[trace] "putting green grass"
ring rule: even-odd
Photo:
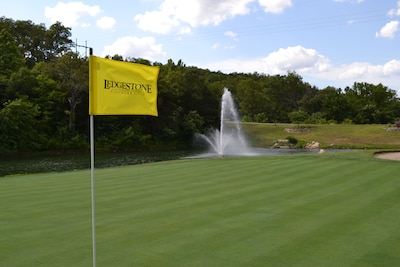
[[[361,266],[400,266],[400,162],[375,159],[370,152],[347,152],[315,155],[298,155],[266,157],[240,157],[205,159],[190,159],[95,170],[96,201],[97,265],[102,266]],[[84,171],[13,176],[0,178],[0,266],[92,266],[90,171]]]

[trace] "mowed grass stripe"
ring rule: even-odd
[[[279,218],[282,219],[277,225],[277,227],[280,227],[286,229],[283,233],[289,233],[290,236],[291,234],[291,239],[296,237],[296,235],[304,235],[304,232],[302,232],[302,229],[297,227],[298,225],[298,221],[297,223],[298,218],[294,217],[293,214],[298,214],[302,216],[303,216],[308,213],[313,216],[312,212],[311,212],[307,211],[310,209],[309,205],[305,206],[306,210],[306,211],[303,210],[301,206],[297,205],[288,211],[289,210],[287,210],[281,213],[284,214],[288,214],[288,217],[284,217],[280,216]],[[315,225],[313,225],[310,221],[310,216],[307,217],[304,223],[304,224],[310,227],[309,228],[308,230],[313,229],[314,229]],[[286,226],[280,226],[287,224],[291,225],[293,221],[296,222],[295,228],[294,226],[292,230],[295,233],[291,233],[290,231],[287,231],[292,229],[288,229],[284,227]],[[340,216],[340,214],[338,215],[336,210],[333,210],[332,214],[334,219],[337,216]],[[300,201],[303,197],[303,195],[302,194],[298,194],[298,198]],[[285,202],[285,198],[281,201],[286,205],[288,204],[286,203]],[[318,218],[312,217],[311,216],[312,220],[317,219],[319,222]],[[340,195],[339,194],[338,199],[339,199],[344,196]],[[332,217],[328,221],[328,222],[332,221]],[[320,205],[324,205],[324,203],[319,203]],[[397,190],[395,186],[393,190]],[[311,210],[316,209],[311,207]],[[347,206],[351,207],[351,204]],[[377,178],[381,179],[381,177]],[[368,194],[370,193],[369,191]]]
[[[96,170],[96,208],[98,264],[104,266],[332,266],[344,265],[367,266],[380,262],[382,266],[394,266],[399,264],[398,226],[400,195],[398,172],[399,162],[379,161],[361,156],[359,161],[355,156],[303,155],[295,156],[184,160]],[[0,235],[6,237],[5,241],[0,241],[0,251],[5,251],[5,257],[0,258],[0,266],[25,266],[33,262],[37,266],[89,266],[91,261],[90,212],[90,176],[88,171],[71,173],[8,177],[0,180],[0,210],[8,209],[0,223]]]
[[[224,171],[226,172],[219,173],[220,174],[216,176],[213,176],[212,179],[216,179],[216,180],[219,184],[219,189],[221,186],[221,184],[223,184],[225,188],[227,191],[222,192],[221,191],[219,196],[215,194],[214,195],[215,191],[211,196],[209,193],[205,192],[199,192],[205,195],[202,196],[203,199],[207,199],[207,203],[200,203],[202,208],[201,210],[195,205],[189,204],[193,202],[194,197],[192,194],[191,198],[192,202],[186,200],[184,195],[179,195],[178,199],[179,198],[181,198],[181,202],[186,204],[186,206],[189,206],[192,212],[191,214],[195,213],[197,217],[196,216],[197,219],[202,217],[201,216],[205,213],[206,213],[208,217],[212,217],[213,214],[216,213],[220,212],[221,206],[221,202],[224,209],[228,211],[231,206],[235,206],[236,205],[232,203],[235,203],[233,199],[227,199],[226,194],[229,198],[229,193],[225,193],[228,192],[235,192],[235,193],[234,197],[243,203],[246,203],[246,206],[251,208],[251,207],[253,203],[252,203],[250,198],[245,199],[241,199],[240,196],[240,192],[243,192],[246,187],[243,186],[243,180],[241,180],[240,187],[242,189],[234,189],[234,183],[233,179],[229,180],[232,182],[228,185],[227,185],[223,183],[221,183],[221,179],[217,179],[223,177],[227,178],[227,174],[233,174],[229,172]],[[238,169],[243,168],[242,170],[245,174],[246,178],[251,177],[252,172],[245,168],[242,167],[244,166],[235,165],[236,167],[233,171]],[[346,181],[351,181],[351,174],[353,173],[349,172],[349,173],[345,172],[346,175],[343,175],[342,179]],[[260,172],[260,168],[262,169],[259,164],[254,165],[248,164],[249,169],[257,169],[257,172]],[[346,164],[342,163],[343,166],[339,166],[342,167],[346,167],[341,169],[346,170],[351,169],[352,168],[348,168],[354,163],[350,162]],[[212,228],[208,222],[207,224],[203,223],[208,231],[212,230]],[[300,183],[298,183],[302,185],[302,189],[300,190],[303,190],[308,187],[306,183]],[[179,219],[177,219],[169,221],[170,224],[176,224]],[[263,185],[258,180],[257,182],[257,186],[254,188],[259,188]],[[166,216],[166,214],[160,212],[159,216],[162,217],[162,216]],[[242,215],[247,216],[248,212],[242,212]],[[326,169],[331,170],[332,168],[332,164]],[[171,213],[170,209],[166,208],[167,213]],[[163,207],[168,207],[168,203],[167,201]],[[184,242],[190,238],[183,238]],[[314,167],[314,169],[319,169],[314,166],[309,166],[310,167]],[[252,183],[256,184],[256,181],[251,181]],[[350,177],[345,177],[348,174],[350,174]],[[268,169],[264,165],[260,165],[264,166],[264,169]],[[305,175],[309,178],[310,174]],[[195,175],[194,176],[196,179],[199,178]],[[226,222],[227,222],[227,219],[222,220]],[[155,235],[159,235],[159,233],[155,233]],[[315,183],[315,176],[313,180]],[[298,207],[293,208],[297,210]],[[291,218],[285,218],[285,220],[286,220]],[[365,169],[365,165],[364,167],[360,167]],[[208,204],[205,207],[204,204]],[[190,232],[193,229],[189,229]],[[258,196],[256,195],[252,194],[254,196]],[[187,217],[185,218],[189,217],[191,216],[185,216]],[[294,177],[292,176],[291,176],[292,179]],[[253,162],[257,162],[255,161],[253,160]],[[316,164],[312,163],[312,165]],[[290,175],[286,176],[290,177]],[[304,180],[300,181],[304,182]],[[364,182],[366,181],[362,181],[362,183]],[[296,192],[297,194],[300,192]],[[197,200],[197,204],[199,204],[198,202]],[[203,232],[201,231],[199,230],[199,232]],[[296,176],[299,177],[299,175]],[[313,177],[313,175],[310,176]],[[246,222],[246,220],[243,221]],[[353,187],[355,186],[354,184]],[[174,206],[173,204],[172,207]]]
[[[369,186],[368,182],[375,177],[375,171],[380,171],[373,166],[348,166],[352,163],[343,163],[337,166],[341,170],[340,172],[327,170],[324,174],[321,170],[324,170],[324,163],[320,162],[319,167],[309,171],[297,174],[297,177],[300,177],[296,185],[288,186],[279,191],[271,192],[270,196],[274,196],[271,200],[276,202],[280,210],[284,207],[279,207],[279,203],[283,203],[285,205],[290,204],[296,208],[297,205],[308,205],[313,202],[319,202],[328,197],[328,202],[333,200],[329,198],[331,196],[335,197],[339,196],[339,201],[343,196],[343,190],[347,190],[352,195],[362,187]],[[367,172],[371,175],[365,177],[364,179],[359,179],[359,172]],[[379,175],[379,183],[384,181]],[[325,164],[330,164],[330,162]]]
[[[263,179],[268,179],[273,171],[270,170],[270,166],[259,160],[246,162],[242,167],[235,162],[231,167],[225,160],[224,164],[220,164],[218,159],[212,160],[208,160],[192,162],[187,163],[185,170],[173,169],[170,171],[175,175],[170,175],[170,172],[164,170],[159,173],[151,170],[152,174],[150,177],[143,176],[138,172],[131,172],[130,177],[135,180],[135,185],[131,188],[125,186],[125,180],[115,180],[113,176],[106,177],[110,184],[106,185],[111,193],[115,187],[121,186],[133,193],[138,192],[139,201],[143,199],[141,195],[147,195],[149,199],[162,198],[168,196],[165,192],[172,191],[178,191],[183,194],[204,196],[204,192],[208,194],[214,193],[221,193],[221,191],[229,191],[227,187],[241,187],[247,183],[255,187],[260,187],[254,183],[254,177],[259,177]],[[288,168],[281,166],[282,169],[280,175],[292,180],[296,179],[295,173],[297,172],[296,167]],[[153,182],[154,177],[160,176],[170,178],[155,182]],[[284,179],[274,179],[273,183],[285,183]],[[197,165],[194,171],[191,167],[192,163]],[[146,186],[146,190],[143,190],[141,186]],[[179,193],[176,197],[180,198],[182,197]],[[224,170],[219,167],[224,165]],[[252,162],[256,162],[253,164],[248,164]],[[220,197],[218,194],[214,197]]]
[[[277,225],[282,225],[281,230],[290,236],[290,242],[280,243],[276,245],[275,260],[280,261],[280,255],[285,254],[292,255],[285,259],[287,265],[298,264],[300,260],[305,261],[312,265],[336,266],[338,264],[342,266],[348,266],[349,263],[361,256],[356,254],[365,251],[366,244],[367,240],[360,239],[352,240],[351,236],[354,231],[362,229],[364,225],[371,221],[375,221],[375,216],[382,217],[381,212],[389,209],[393,211],[393,205],[399,208],[399,204],[392,201],[394,197],[398,197],[398,190],[392,180],[391,183],[384,184],[373,189],[380,193],[371,195],[371,190],[355,192],[353,194],[341,193],[334,197],[332,196],[320,201],[313,203],[309,206],[298,206],[292,210],[284,212],[279,221],[274,223]],[[377,234],[374,228],[374,232],[364,231],[364,236],[372,242],[377,242],[376,236],[383,237],[383,233]],[[396,213],[386,214],[385,219],[393,223],[399,215],[398,209]],[[384,229],[387,234],[396,232],[398,228],[393,227]],[[391,205],[385,207],[386,199],[390,200]],[[373,225],[379,225],[379,228],[383,227],[382,222]],[[341,259],[344,262],[338,263],[337,259]],[[304,254],[296,254],[299,250]],[[303,255],[309,255],[306,260]],[[340,239],[340,242],[333,242]]]
[[[342,217],[350,216],[355,216],[354,214],[360,206],[368,205],[372,203],[379,202],[376,198],[391,192],[398,194],[398,179],[393,173],[393,169],[388,169],[381,171],[381,175],[377,175],[379,171],[371,172],[379,169],[379,165],[373,165],[367,166],[363,165],[358,168],[347,168],[355,173],[346,172],[344,176],[342,172],[327,173],[320,179],[315,179],[316,184],[322,181],[329,181],[330,178],[337,177],[334,180],[337,184],[331,182],[325,185],[321,184],[320,191],[311,190],[302,192],[298,191],[290,199],[282,197],[281,202],[277,201],[273,206],[282,213],[275,225],[283,225],[284,232],[291,236],[290,243],[293,244],[296,238],[310,242],[312,236],[321,236],[314,233],[318,228],[311,221],[316,221],[324,229],[331,229],[335,235],[339,233],[332,228],[330,224],[343,228],[343,223],[338,223]],[[290,247],[287,243],[280,243],[279,246],[287,248]],[[360,179],[360,176],[364,171],[372,176],[365,176]],[[371,189],[379,191],[378,195],[371,194]],[[298,247],[308,247],[303,244]],[[365,215],[370,216],[366,210]],[[389,174],[390,180],[386,179]],[[381,188],[386,190],[380,190]]]
[[[70,266],[72,257],[77,266],[87,266],[91,264],[91,260],[86,255],[91,253],[90,198],[90,188],[85,180],[90,182],[90,173],[86,171],[75,172],[25,175],[0,178],[0,266]]]
[[[296,211],[291,211],[289,217],[283,219],[281,223],[283,224],[279,224],[276,226],[285,229],[284,233],[289,233],[290,237],[291,235],[290,242],[291,244],[295,242],[292,240],[296,238],[296,235],[299,235],[309,243],[313,239],[309,237],[318,236],[320,236],[314,232],[313,231],[311,235],[305,235],[303,229],[298,226],[302,226],[295,220],[299,218],[293,217],[293,213]],[[309,226],[308,232],[309,230],[315,229],[315,225],[309,220],[314,220],[319,222],[320,223],[321,223],[321,219],[317,217],[313,216],[312,217],[313,213],[309,214],[308,219],[304,221],[303,225]],[[336,236],[339,235],[340,231],[336,232],[335,232],[334,228],[330,227],[330,225],[322,225],[323,230],[324,229],[330,229],[335,236],[332,236],[334,240]],[[293,220],[295,222],[295,226],[291,229],[286,228],[285,226],[281,227],[281,225],[289,224],[290,226],[292,223]],[[330,223],[334,225],[339,225],[339,228],[340,227],[344,226],[336,221],[332,221],[332,218],[329,218],[328,222],[332,222]],[[309,244],[302,244],[302,246],[295,246],[298,251],[302,251],[301,248],[302,248],[306,245],[305,247],[310,246]],[[338,215],[336,210],[333,210],[332,213],[334,219],[337,216],[341,216],[340,214]],[[301,215],[303,216],[308,213],[306,213],[297,207],[296,208]],[[334,259],[330,259],[333,261],[331,261],[332,265],[336,265],[337,263],[338,262]],[[286,253],[278,253],[279,260],[282,260],[281,255],[283,255]],[[298,264],[297,259],[295,260],[288,265],[292,266],[297,262]],[[323,260],[328,260],[327,258],[321,257],[318,259]],[[288,246],[286,242],[284,245],[286,248],[291,246],[290,245]],[[330,251],[335,251],[335,247],[332,247]],[[300,254],[296,255],[299,256],[304,257],[304,255],[300,253]],[[266,257],[266,261],[271,259],[268,257]],[[273,241],[275,239],[269,238],[269,240]],[[279,236],[282,237],[281,230]],[[316,243],[313,243],[312,246],[317,245]],[[346,252],[352,253],[352,251],[350,250]],[[347,204],[351,207],[351,203]],[[305,261],[311,260],[311,258],[307,258],[309,259]],[[329,206],[326,210],[330,211],[329,210]],[[318,250],[315,248],[313,248],[313,250]],[[316,248],[320,247],[322,246],[316,246],[318,247]],[[286,261],[288,258],[287,256]],[[363,219],[362,216],[361,219]],[[393,216],[392,219],[394,219]],[[295,251],[297,250],[292,250]],[[290,262],[285,262],[288,263]]]
[[[164,176],[172,179],[165,180],[160,183],[151,183],[144,189],[140,187],[143,181],[135,182],[134,189],[124,186],[123,194],[113,194],[113,184],[121,185],[125,182],[115,181],[116,177],[106,178],[110,184],[106,186],[109,197],[99,196],[99,199],[103,199],[105,203],[109,202],[109,198],[117,198],[121,195],[128,196],[132,193],[131,190],[141,192],[136,196],[137,202],[128,204],[137,206],[137,211],[141,214],[150,212],[152,206],[159,202],[163,203],[164,210],[168,210],[167,205],[174,207],[178,205],[188,206],[195,202],[202,205],[209,203],[214,203],[218,204],[231,194],[235,195],[239,195],[240,191],[249,190],[249,186],[245,186],[246,183],[255,189],[259,189],[262,184],[255,181],[253,177],[268,178],[268,167],[262,161],[249,161],[256,163],[252,165],[247,163],[243,166],[237,166],[240,161],[234,160],[232,167],[228,159],[228,164],[221,164],[218,159],[215,160],[207,160],[188,163],[186,167],[190,172],[184,171],[183,172],[192,174],[187,176],[180,176],[180,170],[171,177],[168,172],[161,171]],[[205,176],[202,172],[205,169],[214,171]],[[137,178],[147,180],[153,178],[142,177],[136,172]],[[196,171],[192,172],[191,163],[196,163]],[[266,172],[265,176],[259,176],[259,171]],[[159,175],[154,170],[154,176]],[[238,171],[244,173],[238,176]],[[296,177],[291,174],[286,177]],[[111,210],[116,208],[110,205]],[[224,166],[224,171],[219,167]],[[124,201],[118,201],[123,205]],[[256,171],[256,175],[252,174]]]

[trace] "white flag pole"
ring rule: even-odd
[[[92,217],[92,245],[93,263],[93,267],[96,267],[96,236],[95,209],[95,198],[94,177],[94,161],[95,151],[94,130],[94,120],[93,115],[90,115],[90,147],[91,153],[90,151],[91,157],[91,203],[92,211],[91,209]],[[92,48],[89,49],[90,53],[88,54],[93,55],[93,52]],[[89,67],[89,71],[90,73],[90,69]]]
[[[95,198],[94,177],[94,120],[93,115],[90,115],[90,133],[91,153],[91,203],[92,211],[91,209],[92,217],[92,240],[93,260],[93,267],[97,266],[96,265],[96,236],[95,225],[96,227],[95,220]]]

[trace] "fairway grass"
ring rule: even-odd
[[[104,266],[400,266],[400,162],[376,159],[368,152],[327,153],[323,154],[258,157],[239,157],[204,159],[187,159],[122,167],[99,169],[95,170],[97,251],[97,266]],[[92,266],[91,230],[90,170],[70,172],[12,176],[0,178],[0,266]]]

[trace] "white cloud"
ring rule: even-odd
[[[144,14],[135,15],[134,20],[138,21],[138,28],[139,28],[144,31],[147,31],[160,34],[166,34],[171,32],[175,27],[179,26],[179,21],[175,19],[170,17],[168,14],[164,13],[161,11],[153,11],[149,12],[145,12]]]
[[[236,58],[234,59],[229,59],[221,61],[206,63],[208,64],[193,64],[196,66],[214,71],[220,71],[226,73],[231,73],[235,72],[242,73],[240,72],[246,73],[250,73],[257,72],[264,73],[262,69],[263,69],[262,64],[262,59],[242,59]],[[215,44],[218,46],[219,48],[219,44]]]
[[[227,45],[223,47],[225,48],[223,49],[234,49],[237,47],[234,45]]]
[[[146,37],[140,38],[132,36],[128,36],[117,39],[115,42],[108,46],[105,46],[101,56],[105,57],[107,55],[113,56],[117,54],[123,56],[124,58],[129,57],[139,58],[143,58],[147,59],[151,61],[157,61],[161,60],[165,58],[166,54],[162,49],[162,44],[156,44],[154,37]]]
[[[329,66],[329,61],[323,56],[319,54],[316,50],[312,49],[308,49],[301,46],[296,46],[294,47],[289,47],[283,50],[282,48],[277,51],[270,53],[267,57],[263,59],[266,72],[269,73],[280,73],[285,72],[289,70],[306,71],[325,71]]]
[[[98,5],[91,6],[87,5],[81,2],[67,2],[69,3],[58,2],[56,6],[52,7],[45,7],[45,16],[53,23],[58,21],[62,23],[66,27],[78,26],[78,25],[86,27],[88,26],[88,22],[80,23],[78,22],[80,18],[87,16],[94,17],[102,11]]]
[[[335,86],[339,87],[352,86],[354,82],[366,82],[374,84],[382,84],[400,92],[400,79],[397,78],[400,76],[400,60],[391,60],[381,65],[376,65],[365,62],[357,62],[349,64],[339,65],[332,65],[328,58],[313,49],[305,48],[301,46],[293,46],[295,47],[282,48],[269,54],[263,58],[250,59],[246,60],[242,59],[232,59],[204,64],[197,64],[195,65],[215,71],[220,71],[228,73],[237,72],[252,73],[256,72],[271,75],[275,75],[279,74],[284,75],[289,71],[294,71],[303,76],[305,81],[314,84],[313,81],[318,81],[318,86],[322,89],[328,86]]]
[[[138,22],[138,28],[142,30],[162,34],[166,34],[171,32],[182,26],[187,27],[195,27],[211,25],[218,25],[222,22],[230,18],[240,15],[244,15],[251,12],[249,4],[256,0],[184,0],[164,0],[157,10],[149,11],[135,16],[134,20]],[[258,0],[259,5],[264,8],[264,11],[270,13],[281,13],[283,10],[292,6],[292,0]]]
[[[300,73],[323,72],[329,70],[330,64],[328,59],[313,49],[308,49],[301,46],[295,46],[293,47],[283,48],[271,53],[265,57],[251,60],[234,59],[218,62],[213,62],[204,67],[214,70],[218,70],[226,72],[241,72],[248,73],[257,72],[271,75],[288,73],[286,71],[295,71]]]
[[[190,34],[191,32],[191,28],[187,26],[186,27],[182,27],[179,31],[179,34],[186,35],[186,34]]]
[[[224,35],[235,39],[237,35],[238,34],[232,31],[227,31],[223,33],[225,34]]]
[[[290,0],[259,0],[259,4],[263,7],[265,12],[270,13],[282,13],[284,9],[288,8],[292,6],[292,1]]]
[[[365,1],[363,0],[334,0],[334,2],[348,2],[355,3],[353,2],[357,3],[361,3]]]
[[[340,66],[335,68],[334,73],[338,80],[347,81],[349,84],[355,81],[362,82],[367,82],[375,84],[381,83],[394,89],[400,92],[400,83],[397,78],[400,74],[400,60],[391,60],[382,65],[375,65],[365,62],[357,62],[346,65]]]
[[[89,23],[84,22],[79,25],[79,26],[83,28],[87,28],[91,26],[91,24]]]
[[[217,42],[218,43],[215,43],[212,47],[213,51],[214,50],[218,49],[221,45],[221,44]]]
[[[158,10],[146,12],[135,16],[133,20],[138,21],[138,27],[143,30],[161,34],[169,33],[179,27],[184,26],[197,27],[203,25],[217,25],[229,18],[239,15],[243,15],[249,13],[250,11],[247,5],[255,0],[221,0],[217,1],[213,0],[187,0],[183,1],[179,0],[164,0]]]
[[[309,78],[313,78],[324,82],[326,87],[329,85],[343,87],[347,86],[352,86],[354,82],[365,82],[373,84],[377,84],[381,83],[391,89],[396,90],[400,96],[400,81],[398,78],[400,74],[400,60],[391,60],[381,65],[379,64],[375,65],[367,62],[355,62],[353,63],[335,66],[331,66],[326,72],[304,73]]]
[[[366,77],[374,73],[377,73],[378,71],[377,67],[365,62],[355,62],[348,65],[344,65],[337,68],[336,72],[338,72],[338,78],[341,80],[353,80],[366,79]]]
[[[109,29],[113,28],[116,22],[114,18],[112,17],[104,16],[97,20],[97,23],[96,23],[99,28],[105,29]]]
[[[391,21],[386,24],[386,25],[382,27],[380,31],[376,33],[376,37],[389,38],[394,38],[395,34],[398,30],[399,25],[399,21]]]
[[[383,65],[383,75],[387,76],[396,75],[400,75],[400,60],[390,60],[390,61]]]
[[[389,16],[396,16],[394,15],[400,16],[400,1],[397,2],[397,7],[393,9],[391,9],[388,13]]]

